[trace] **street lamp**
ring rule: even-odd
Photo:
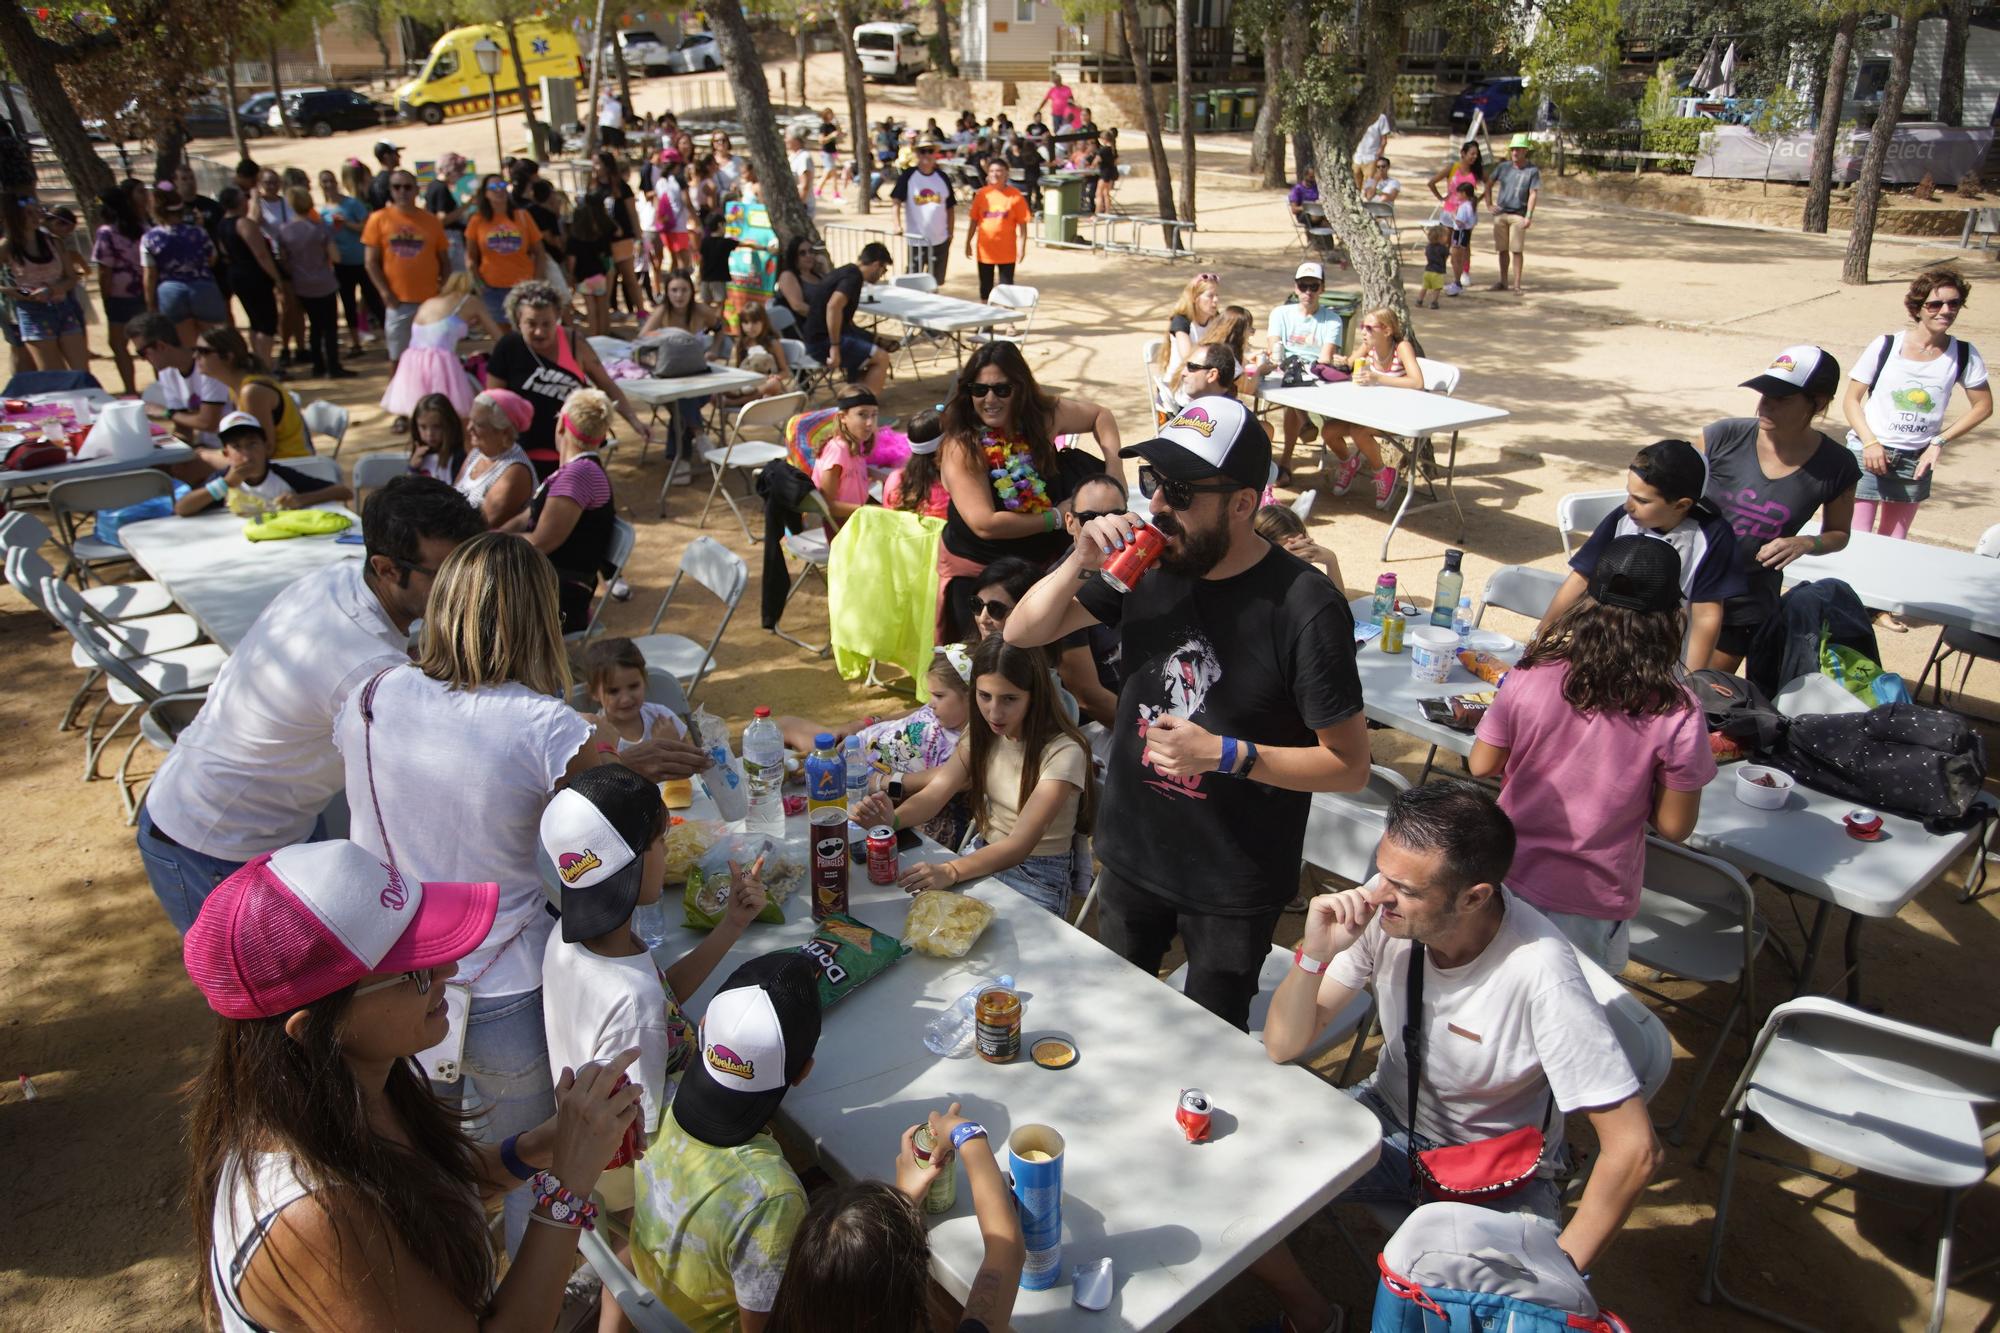
[[[489,83],[489,102],[496,148],[495,165],[496,171],[505,157],[502,142],[496,84],[503,48],[489,37],[483,36],[473,45],[473,52],[479,68]]]

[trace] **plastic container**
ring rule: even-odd
[[[868,752],[858,735],[849,735],[843,743],[842,750],[844,762],[846,799],[850,815],[868,794],[869,779],[873,769]]]
[[[782,793],[785,763],[784,745],[781,730],[771,718],[769,707],[757,707],[753,722],[744,731],[742,739],[742,761],[749,790],[748,831],[783,838],[785,830]]]
[[[1450,629],[1431,625],[1411,626],[1405,639],[1410,653],[1413,679],[1426,684],[1443,684],[1448,679],[1457,649],[1457,637]]]
[[[1470,595],[1461,595],[1451,618],[1451,626],[1460,648],[1466,647],[1473,628],[1473,614]]]
[[[1444,565],[1438,577],[1430,617],[1430,624],[1449,628],[1462,594],[1463,576],[1461,569],[1463,551],[1448,548],[1444,556]]]
[[[984,991],[998,985],[1012,989],[1014,981],[1011,975],[1004,975],[996,979],[981,979],[961,995],[953,1005],[933,1018],[925,1029],[924,1044],[932,1053],[942,1056],[956,1056],[968,1051],[973,1041],[977,998]]]
[[[1745,764],[1737,771],[1735,793],[1738,800],[1754,808],[1769,810],[1783,809],[1788,800],[1795,782],[1790,776],[1779,770],[1757,765]]]

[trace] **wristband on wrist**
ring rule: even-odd
[[[953,1151],[961,1150],[966,1143],[974,1139],[988,1139],[988,1132],[984,1126],[975,1122],[965,1122],[954,1127],[949,1136]]]
[[[1242,742],[1243,756],[1240,774],[1244,776],[1249,776],[1258,762],[1258,750],[1253,742],[1246,740]]]
[[[1060,525],[1060,517],[1054,509],[1044,510],[1044,518],[1046,529],[1052,532],[1058,529]]]
[[[227,494],[227,482],[220,476],[210,477],[204,488],[211,500],[218,503],[225,501]]]
[[[1323,961],[1305,959],[1303,952],[1302,945],[1295,947],[1293,962],[1294,966],[1312,975],[1323,976],[1330,966],[1331,958]]]
[[[519,1180],[526,1181],[533,1179],[537,1173],[535,1168],[530,1166],[518,1155],[517,1146],[520,1134],[509,1136],[502,1140],[499,1150],[502,1163],[510,1173]]]
[[[1216,771],[1225,774],[1233,774],[1236,770],[1238,743],[1234,737],[1223,736],[1221,740],[1221,753]]]
[[[596,744],[595,748],[597,752],[614,756],[615,757],[619,752],[616,746],[601,742]]]
[[[1820,534],[1813,534],[1811,537],[1811,546],[1813,554],[1817,555],[1823,553],[1822,539]]]
[[[549,1170],[535,1172],[529,1183],[538,1207],[547,1209],[546,1215],[550,1221],[561,1225],[594,1231],[594,1221],[597,1211],[596,1205],[567,1188]]]

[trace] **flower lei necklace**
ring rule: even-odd
[[[1033,466],[1031,449],[1025,439],[1017,434],[1002,434],[989,430],[982,437],[981,443],[998,501],[1007,510],[1032,514],[1047,511],[1051,506],[1045,483]]]

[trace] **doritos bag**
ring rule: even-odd
[[[820,1005],[826,1009],[910,952],[897,938],[885,934],[848,915],[834,913],[821,921],[812,939],[800,949],[817,964]]]

